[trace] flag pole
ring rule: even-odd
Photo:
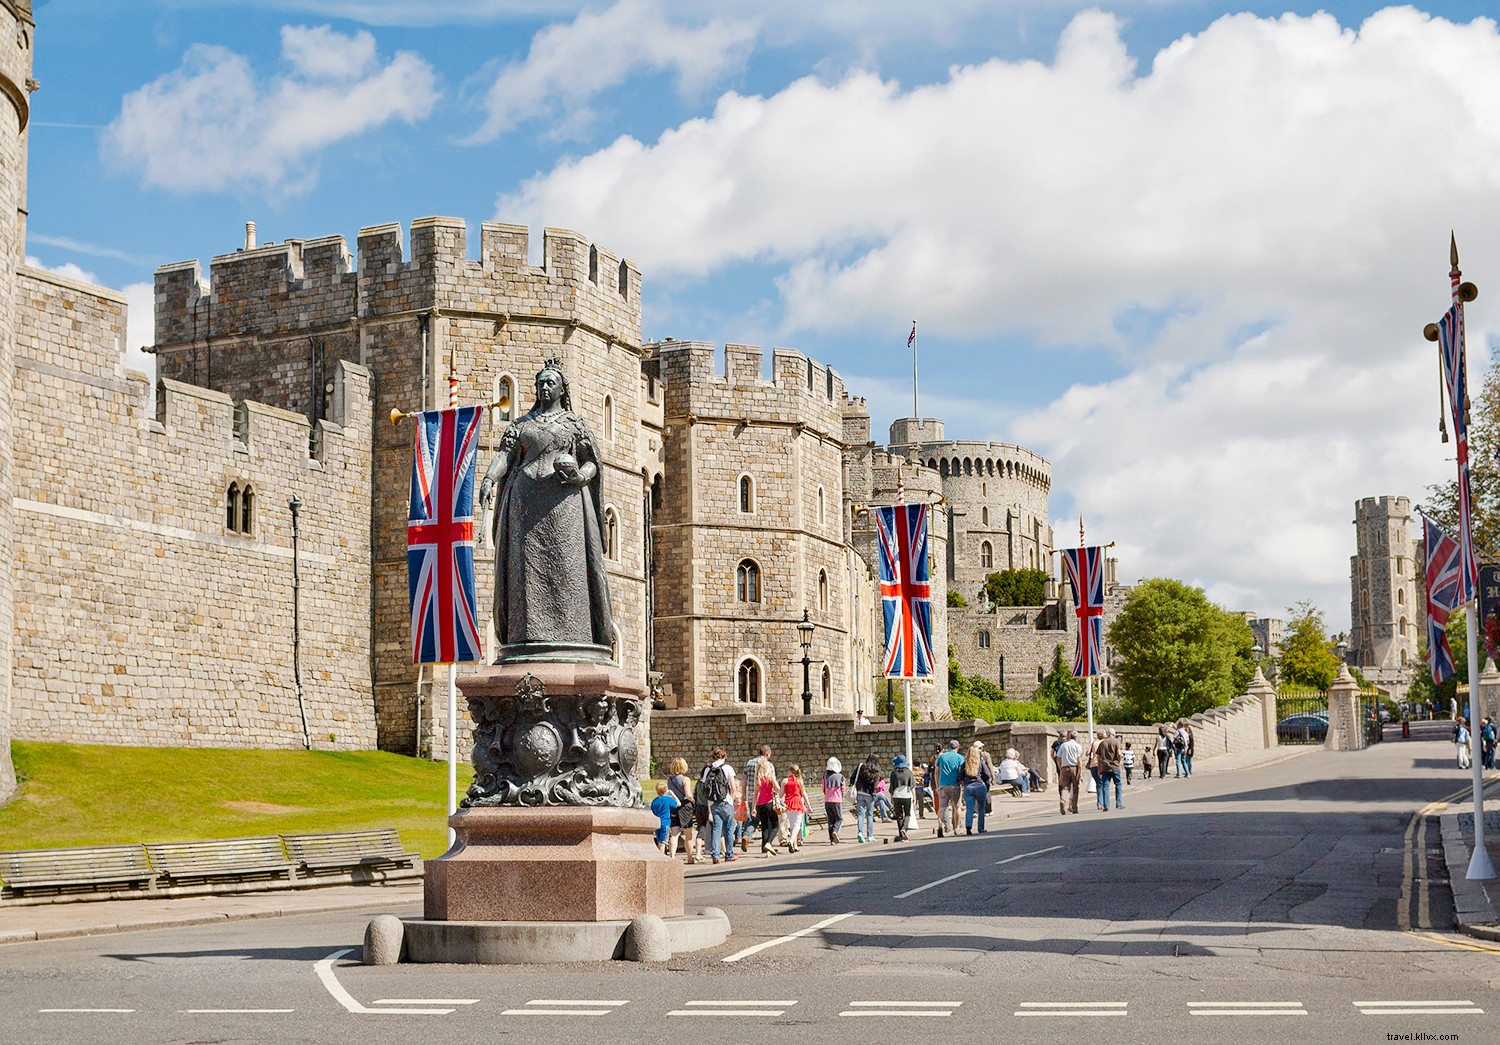
[[[1085,675],[1086,691],[1086,711],[1089,746],[1091,750],[1095,742],[1092,673]],[[1080,524],[1079,563],[1081,572],[1084,563],[1085,531],[1083,518],[1080,513]],[[1086,792],[1093,795],[1096,791],[1094,775],[1090,772],[1086,784]],[[1083,629],[1089,626],[1087,617],[1079,616],[1080,627],[1079,642],[1084,643]],[[1075,590],[1075,597],[1081,602],[1088,597],[1080,591]]]
[[[914,318],[907,345],[912,349],[913,357],[913,417],[917,420],[919,428],[921,419],[918,410],[918,377],[916,335],[916,321]]]
[[[456,723],[457,711],[456,662],[451,662],[448,666],[448,704],[447,709],[448,727],[447,748],[448,764],[447,771],[448,793],[448,816],[449,820],[457,809],[456,780],[456,764],[457,750],[456,737],[457,727]],[[456,833],[450,823],[448,830],[448,839],[450,847],[456,842]]]

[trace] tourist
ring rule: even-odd
[[[1458,769],[1471,769],[1470,742],[1470,732],[1464,717],[1458,716],[1454,721],[1453,737],[1457,750],[1457,759]]]
[[[959,753],[959,740],[953,739],[948,742],[948,748],[937,757],[936,764],[941,807],[938,818],[938,837],[943,837],[945,833],[956,835],[958,826],[961,791],[959,780],[965,757]]]
[[[714,864],[734,860],[733,843],[733,770],[727,763],[727,752],[721,747],[716,747],[713,752],[713,762],[705,769],[702,780],[711,823],[711,832],[709,840],[709,854]]]
[[[747,802],[750,808],[750,813],[745,834],[739,838],[740,850],[748,852],[749,840],[754,836],[758,821],[754,809],[754,789],[759,776],[760,764],[771,757],[770,745],[762,744],[758,746],[757,753],[745,766],[744,778],[747,791]]]
[[[919,761],[911,767],[914,775],[914,807],[917,818],[921,819],[925,817],[925,809],[931,799],[927,783],[928,765]]]
[[[890,784],[897,827],[897,842],[907,841],[915,793],[915,776],[904,755],[898,754],[892,758],[893,767],[890,777]]]
[[[926,788],[932,801],[934,815],[941,826],[941,796],[938,784],[939,774],[937,768],[937,761],[944,749],[943,745],[936,744],[927,762],[925,776]]]
[[[1172,746],[1175,762],[1175,776],[1179,778],[1187,776],[1186,762],[1187,734],[1185,720],[1179,719],[1175,724],[1172,735]]]
[[[807,807],[800,766],[795,763],[789,767],[787,778],[781,783],[786,813],[785,820],[785,833],[789,852],[794,853],[799,849],[802,838],[802,830],[806,819]]]
[[[1140,762],[1143,773],[1143,778],[1147,780],[1151,779],[1153,769],[1152,752],[1150,748],[1148,748],[1140,753]]]
[[[668,855],[667,843],[672,827],[674,811],[681,805],[678,799],[670,793],[667,782],[661,781],[656,784],[656,796],[650,804],[650,810],[659,820],[659,825],[654,837],[657,847],[664,855]]]
[[[738,846],[743,852],[747,844],[751,821],[745,790],[745,782],[737,776],[732,785],[734,808],[734,834],[732,840],[732,848]]]
[[[1016,786],[1024,796],[1030,793],[1030,772],[1024,764],[1020,762],[1017,750],[1013,748],[1008,748],[997,769],[999,782],[1003,785],[1007,784]]]
[[[1130,742],[1125,742],[1122,754],[1122,761],[1125,783],[1127,786],[1133,784],[1133,772],[1135,765],[1135,753]]]
[[[687,775],[688,765],[685,758],[677,756],[669,763],[667,785],[670,792],[677,798],[679,805],[675,812],[673,827],[669,834],[668,855],[675,857],[679,840],[683,842],[683,850],[691,856],[696,834],[692,795],[692,783]]]
[[[1100,789],[1100,768],[1098,754],[1098,748],[1102,738],[1097,736],[1092,738],[1087,749],[1085,761],[1093,783],[1096,796],[1096,808],[1102,811],[1106,808],[1099,797]]]
[[[1124,808],[1121,790],[1121,772],[1124,755],[1114,729],[1107,728],[1103,737],[1095,747],[1098,773],[1096,779],[1097,794],[1100,809],[1105,812],[1110,810],[1109,793],[1110,785],[1113,784],[1116,808]]]
[[[876,789],[879,778],[879,766],[875,755],[871,753],[856,769],[853,776],[853,783],[856,801],[857,842],[874,841],[874,806]]]
[[[889,791],[889,785],[886,777],[882,775],[877,781],[876,787],[874,812],[876,817],[882,822],[887,822],[892,818],[893,808]]]
[[[780,825],[778,806],[782,800],[774,766],[769,757],[769,747],[763,746],[761,750],[765,753],[757,767],[757,776],[754,790],[756,815],[761,837],[761,851],[764,856],[777,855],[779,851],[776,844]]]
[[[841,774],[842,768],[840,760],[831,756],[826,763],[822,787],[825,806],[825,812],[830,844],[838,844],[843,820],[843,805],[846,782]]]
[[[989,797],[989,787],[992,780],[989,767],[982,754],[982,744],[976,741],[969,748],[963,760],[959,780],[965,804],[965,824],[966,834],[972,836],[976,809],[978,813],[979,833],[985,833],[986,808]]]
[[[1059,793],[1060,814],[1078,813],[1078,805],[1080,778],[1080,764],[1083,758],[1082,748],[1077,742],[1076,731],[1069,729],[1056,748],[1056,758],[1059,775]]]
[[[1497,743],[1497,727],[1493,719],[1486,717],[1482,721],[1480,732],[1482,766],[1486,769],[1495,769],[1495,755]]]
[[[1191,725],[1184,720],[1182,724],[1182,731],[1184,735],[1183,761],[1185,766],[1185,776],[1191,777],[1193,768],[1192,762],[1195,751],[1195,737]]]
[[[1173,739],[1166,726],[1159,726],[1156,747],[1156,762],[1159,778],[1166,779],[1167,770],[1174,756],[1174,743]]]

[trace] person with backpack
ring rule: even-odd
[[[1495,758],[1497,736],[1497,728],[1495,723],[1491,718],[1487,717],[1482,720],[1480,733],[1482,766],[1486,769],[1496,769]]]
[[[733,770],[726,762],[727,754],[721,746],[713,750],[713,760],[705,769],[695,789],[695,804],[702,800],[707,809],[711,826],[709,853],[713,864],[735,860],[733,848],[734,828],[732,794]]]
[[[897,832],[896,841],[901,842],[908,840],[909,826],[912,822],[912,809],[915,796],[915,776],[904,755],[898,753],[892,760],[893,767],[890,777],[890,791],[893,801]]]
[[[826,763],[822,786],[826,818],[830,844],[838,844],[840,840],[839,835],[843,821],[843,804],[846,785],[845,778],[841,775],[842,767],[839,759],[831,756]]]
[[[1471,743],[1470,732],[1464,717],[1460,716],[1455,719],[1453,735],[1457,750],[1457,761],[1459,769],[1470,769],[1471,765],[1470,747]]]
[[[873,841],[874,833],[874,812],[875,798],[879,777],[879,763],[872,752],[856,769],[853,779],[856,800],[857,842]]]

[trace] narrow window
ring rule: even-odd
[[[240,496],[240,489],[237,482],[231,482],[226,495],[226,528],[232,531],[237,531],[239,524]]]
[[[831,400],[834,396],[834,379],[831,367],[825,371],[826,377],[826,386],[827,398]]]
[[[832,708],[832,695],[831,672],[828,666],[825,665],[822,669],[821,678],[821,703],[824,708]]]
[[[628,265],[623,259],[618,266],[618,291],[621,296],[628,296],[630,288]]]
[[[743,474],[739,479],[740,512],[746,514],[753,514],[755,509],[754,483],[752,477]]]
[[[1038,666],[1037,671],[1037,681],[1039,684],[1043,682],[1045,677],[1043,668],[1040,666]]]
[[[615,414],[612,396],[606,395],[603,402],[603,441],[608,443],[613,441],[615,425]]]
[[[241,496],[240,509],[240,519],[239,532],[247,535],[252,532],[254,497],[253,487],[247,483],[243,489]]]
[[[980,554],[980,564],[981,568],[991,568],[993,564],[993,551],[990,543],[986,541],[981,543]]]
[[[1404,593],[1404,589],[1398,588],[1397,591],[1397,600],[1398,604],[1404,604],[1405,600]]]
[[[494,395],[492,403],[492,425],[508,421],[515,416],[514,383],[509,375],[503,374],[496,377],[494,388]]]
[[[987,527],[989,526],[989,511],[988,507],[981,507],[981,522],[982,526]]]
[[[982,649],[986,649],[990,648],[991,642],[991,635],[989,631],[985,630],[978,633],[978,647]]]
[[[737,701],[744,703],[761,703],[761,683],[759,666],[754,660],[747,658],[740,662],[737,671]]]
[[[826,497],[824,488],[820,486],[817,492],[817,515],[819,526],[825,525],[826,521]]]
[[[827,571],[820,569],[818,577],[818,603],[820,611],[824,613],[828,612],[829,606],[829,585]]]
[[[597,247],[591,245],[589,257],[589,280],[597,285],[599,279],[598,266],[599,263]]]
[[[814,367],[812,359],[806,360],[807,374],[807,384],[808,390],[812,390],[814,386]]]
[[[604,548],[606,557],[613,561],[618,561],[619,556],[618,537],[618,519],[616,510],[612,507],[608,507],[605,512],[604,529]]]
[[[760,587],[758,566],[750,559],[742,560],[737,568],[736,581],[736,598],[738,602],[755,603],[760,602]]]

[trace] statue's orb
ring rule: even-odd
[[[617,749],[621,772],[628,777],[632,775],[637,759],[637,739],[633,729],[622,729],[618,734]]]
[[[528,728],[518,741],[515,756],[516,767],[523,775],[535,777],[552,771],[559,764],[562,751],[561,735],[554,726],[546,722],[538,722]]]

